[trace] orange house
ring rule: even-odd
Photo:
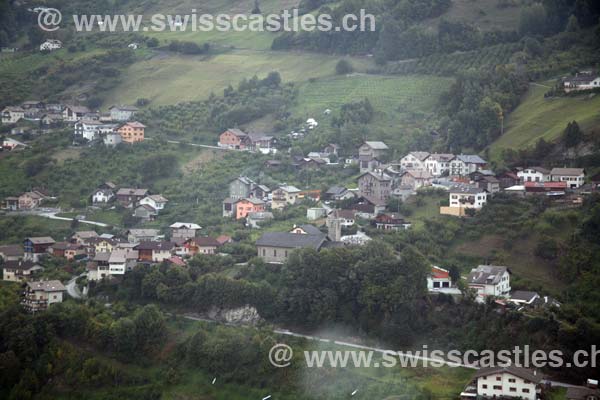
[[[144,135],[146,126],[139,122],[136,121],[132,122],[127,122],[117,129],[117,131],[122,138],[123,142],[130,143],[140,142],[144,140]]]
[[[250,138],[247,134],[242,131],[238,129],[228,129],[219,136],[218,146],[221,147],[236,149],[244,149],[250,146],[251,143]]]
[[[265,211],[265,204],[262,200],[255,198],[245,198],[238,201],[236,205],[236,219],[240,219],[245,218],[251,212],[261,212]]]

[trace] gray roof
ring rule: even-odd
[[[478,187],[469,185],[462,184],[452,185],[449,191],[452,194],[478,194],[484,192],[484,190]]]
[[[455,157],[457,158],[465,163],[480,164],[486,164],[487,162],[477,155],[459,155]]]
[[[430,154],[429,152],[419,151],[415,151],[408,153],[421,161],[423,161],[430,156]]]
[[[247,214],[247,218],[253,220],[260,220],[271,219],[274,217],[272,212],[268,212],[267,211],[263,212],[250,212]]]
[[[510,272],[507,267],[501,266],[483,265],[479,265],[476,269],[472,269],[468,277],[468,284],[496,284],[500,282],[502,276],[506,271]]]
[[[42,267],[35,263],[31,261],[24,261],[20,260],[18,261],[5,261],[2,266],[5,269],[24,270],[39,269],[43,269]]]
[[[510,296],[512,300],[515,300],[524,301],[528,303],[532,301],[538,296],[539,296],[537,292],[529,291],[524,291],[518,290],[513,292]]]
[[[160,230],[156,229],[149,228],[147,229],[131,229],[127,232],[131,235],[138,236],[157,236]]]
[[[55,243],[55,240],[51,237],[31,237],[27,239],[30,241],[34,244],[51,244]]]
[[[177,229],[193,229],[198,230],[202,227],[194,223],[175,222],[171,226],[170,224],[170,228]]]
[[[94,256],[93,261],[102,262],[108,262],[111,256],[111,253],[109,252],[97,252]]]
[[[551,175],[564,176],[577,176],[584,175],[584,169],[580,168],[553,168],[550,173]]]
[[[14,244],[16,245],[6,245],[0,246],[0,254],[4,255],[6,257],[11,257],[22,256],[24,255],[24,251],[22,245]]]
[[[299,228],[306,232],[307,234],[312,235],[319,235],[323,234],[316,226],[309,224],[305,224],[303,225],[297,226],[293,229],[298,228]]]
[[[380,141],[365,141],[364,143],[373,149],[378,150],[386,150],[390,148],[384,143],[385,142]]]
[[[567,388],[566,399],[586,400],[590,396],[596,396],[597,399],[600,395],[600,389],[580,386],[573,386]]]
[[[432,153],[426,158],[432,160],[446,162],[451,161],[455,156],[454,154],[444,153]]]
[[[65,287],[60,281],[56,280],[50,280],[47,281],[28,282],[27,285],[30,289],[35,290],[42,290],[46,292],[66,291]]]
[[[341,186],[331,186],[326,192],[326,194],[335,195],[340,195],[346,191],[348,190],[345,187]]]
[[[126,188],[122,188],[117,191],[117,195],[121,195],[121,196],[125,195],[144,196],[148,193],[148,189],[144,189]]]
[[[239,137],[244,137],[248,136],[247,134],[239,129],[235,128],[231,128],[226,130],[228,131],[235,135]]]
[[[299,234],[284,232],[265,232],[256,242],[256,246],[261,246],[285,248],[312,248],[316,250],[320,249],[323,244],[326,240],[326,234],[316,235]]]
[[[494,367],[482,368],[474,374],[474,378],[492,375],[492,374],[507,373],[520,378],[527,380],[536,384],[540,383],[543,378],[543,375],[534,371],[530,369],[518,367],[511,365],[504,367]]]
[[[366,175],[370,175],[374,177],[378,180],[383,181],[390,181],[392,178],[387,174],[383,172],[379,173],[378,173],[371,171],[366,171],[357,178],[360,179],[364,176]]]

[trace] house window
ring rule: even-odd
[[[483,389],[487,389],[488,385],[487,387],[487,384],[483,384],[482,387]]]
[[[523,388],[522,391],[524,393],[528,393],[531,391],[529,389],[525,388]]]
[[[510,387],[509,390],[511,392],[515,392],[518,390],[514,387]]]
[[[517,380],[513,378],[509,378],[508,381],[510,383],[515,383],[516,381]],[[506,278],[502,279],[505,280],[505,279]]]
[[[497,376],[496,379],[496,381],[501,381],[501,377],[499,376]]]
[[[502,390],[502,386],[496,385],[494,385],[493,388],[495,390],[500,390],[500,391]]]
[[[277,255],[277,250],[274,249],[273,252],[273,256],[276,257]]]

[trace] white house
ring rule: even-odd
[[[168,201],[169,200],[163,197],[164,196],[157,194],[159,195],[151,195],[147,196],[141,200],[140,201],[140,205],[148,205],[155,209],[156,210],[160,210],[164,209],[165,206]]]
[[[487,162],[477,155],[461,155],[463,154],[457,156],[450,161],[449,168],[449,174],[453,176],[466,176],[476,171],[481,170],[486,168]]]
[[[600,76],[595,74],[591,71],[583,71],[574,76],[563,78],[563,87],[565,92],[587,90],[597,89],[600,88]]]
[[[138,257],[138,251],[129,249],[114,249],[110,254],[108,261],[109,267],[109,275],[123,275],[132,268],[135,264]]]
[[[431,271],[427,277],[427,286],[429,291],[435,291],[440,289],[451,288],[453,285],[448,270],[436,266],[432,266]]]
[[[23,306],[30,312],[42,311],[52,304],[61,303],[63,300],[63,295],[66,291],[65,287],[59,280],[49,280],[47,281],[28,282],[26,286],[24,298],[22,301]]]
[[[90,114],[90,110],[84,106],[66,106],[63,111],[63,120],[67,122],[75,122],[83,119],[86,115]]]
[[[271,209],[281,209],[288,205],[292,205],[296,203],[299,199],[299,195],[301,190],[293,186],[287,185],[280,187],[273,191]]]
[[[112,132],[106,134],[103,139],[104,145],[111,147],[113,147],[117,145],[122,142],[122,136],[117,132]]]
[[[476,398],[512,398],[526,400],[536,400],[541,393],[541,389],[540,384],[544,376],[536,371],[511,365],[510,366],[481,368],[473,376],[471,385],[461,394],[461,399]]]
[[[472,269],[468,277],[468,287],[476,291],[477,295],[480,300],[488,296],[504,297],[508,297],[511,289],[510,284],[510,270],[506,267],[502,266],[484,265],[480,265],[476,268]]]
[[[487,202],[488,193],[480,187],[462,184],[453,185],[449,190],[449,206],[445,207],[445,206],[440,207],[440,214],[459,216],[461,217],[466,215],[466,210],[470,209],[475,210],[480,210]]]
[[[580,168],[553,168],[550,172],[550,176],[552,181],[562,182],[566,182],[569,188],[577,188],[583,185],[585,180],[585,173],[584,169]]]
[[[110,116],[113,121],[128,121],[132,119],[139,110],[133,106],[123,106],[125,105],[117,106],[116,105],[109,108]]]
[[[1,113],[1,120],[3,124],[12,124],[16,123],[25,117],[25,110],[20,107],[13,107],[9,106],[4,108]]]
[[[550,171],[544,168],[540,167],[528,167],[521,170],[517,172],[517,175],[522,182],[545,182],[550,180]]]
[[[60,40],[52,39],[48,39],[43,43],[39,46],[40,51],[51,51],[55,50],[63,48],[62,47],[62,43]]]
[[[105,203],[107,203],[113,199],[115,195],[113,190],[101,188],[96,190],[92,196],[92,200],[94,204]]]
[[[102,134],[107,134],[113,132],[117,125],[109,123],[103,123],[99,121],[91,120],[79,120],[74,125],[74,135],[77,137],[81,137],[88,141],[99,139]]]
[[[400,160],[400,164],[403,169],[410,170],[426,170],[426,165],[425,160],[429,157],[430,153],[426,152],[416,151],[415,152],[411,152],[405,156]]]
[[[438,177],[449,173],[450,167],[450,162],[456,157],[452,154],[448,154],[432,153],[424,161],[425,165],[425,169],[433,176]]]

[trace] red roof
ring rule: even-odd
[[[525,182],[524,186],[525,186],[526,190],[529,189],[538,188],[542,188],[546,190],[563,190],[567,188],[567,183],[565,182],[556,182],[552,181],[554,182]]]
[[[436,267],[432,267],[431,273],[433,278],[436,279],[448,279],[449,277],[449,272],[443,269]]]
[[[230,236],[226,235],[221,235],[216,238],[217,242],[218,242],[222,245],[226,243],[228,243],[232,241],[232,239]]]

